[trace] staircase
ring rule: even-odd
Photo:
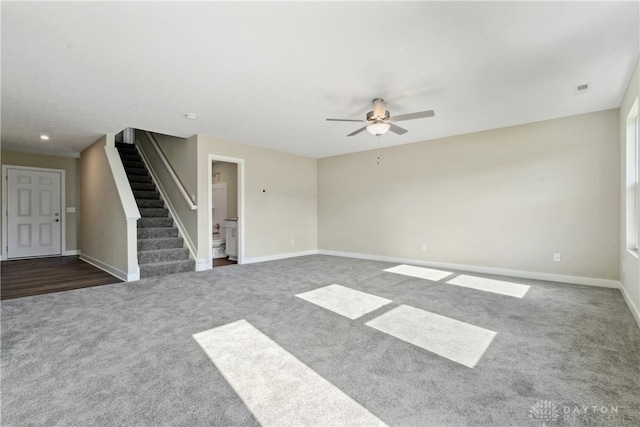
[[[195,261],[189,258],[189,251],[184,246],[183,238],[179,236],[178,229],[174,225],[156,187],[137,150],[133,144],[116,143],[118,150],[141,215],[137,223],[137,237],[138,261],[141,278],[191,271],[195,271]]]

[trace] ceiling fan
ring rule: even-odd
[[[368,123],[367,125],[347,135],[348,137],[353,136],[365,130],[374,135],[379,136],[390,130],[400,136],[408,131],[394,124],[396,122],[416,119],[433,117],[435,114],[433,110],[424,111],[396,116],[391,117],[390,112],[386,110],[387,103],[381,98],[375,98],[373,101],[373,111],[368,112],[365,120],[349,119],[325,119],[328,121],[357,122]]]

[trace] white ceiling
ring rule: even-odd
[[[409,132],[402,136],[388,133],[379,138],[381,146],[390,146],[618,107],[639,53],[639,2],[594,2],[241,2],[1,2],[2,147],[8,149],[67,152],[79,152],[103,135],[132,127],[185,137],[196,133],[313,157],[322,157],[376,148],[376,138],[366,132],[347,139],[346,135],[361,126],[357,123],[325,122],[325,118],[364,118],[374,97],[386,98],[391,115],[433,109],[436,117],[401,123]],[[592,81],[592,93],[574,96],[573,85]],[[197,121],[184,119],[185,113],[197,113]],[[50,141],[39,141],[42,133],[50,135]]]

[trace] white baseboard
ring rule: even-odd
[[[140,274],[129,274],[107,264],[102,262],[83,254],[80,254],[80,259],[110,274],[126,282],[135,281],[140,279]]]
[[[214,267],[213,266],[212,260],[202,259],[197,259],[196,262],[195,271],[202,271],[209,270]]]
[[[285,259],[290,258],[302,256],[313,255],[320,253],[316,250],[310,250],[308,251],[294,252],[288,253],[278,254],[260,257],[244,258],[242,264],[249,264],[270,261]]]
[[[621,285],[619,281],[613,280],[574,276],[545,273],[496,268],[492,267],[477,266],[451,263],[433,262],[420,260],[390,257],[386,256],[334,251],[318,250],[319,254],[363,259],[408,264],[433,268],[457,270],[486,274],[490,274],[514,277],[555,282],[620,289]]]
[[[65,250],[63,254],[63,256],[69,256],[80,255],[80,250]]]
[[[621,285],[620,290],[624,299],[634,318],[639,328],[640,328],[640,309],[633,302],[623,285]]]

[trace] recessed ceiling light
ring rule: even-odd
[[[40,139],[43,140],[49,140],[49,136],[42,134],[44,135],[40,135]]]
[[[196,114],[190,113],[186,114],[185,113],[185,118],[192,120],[195,120],[196,118]]]

